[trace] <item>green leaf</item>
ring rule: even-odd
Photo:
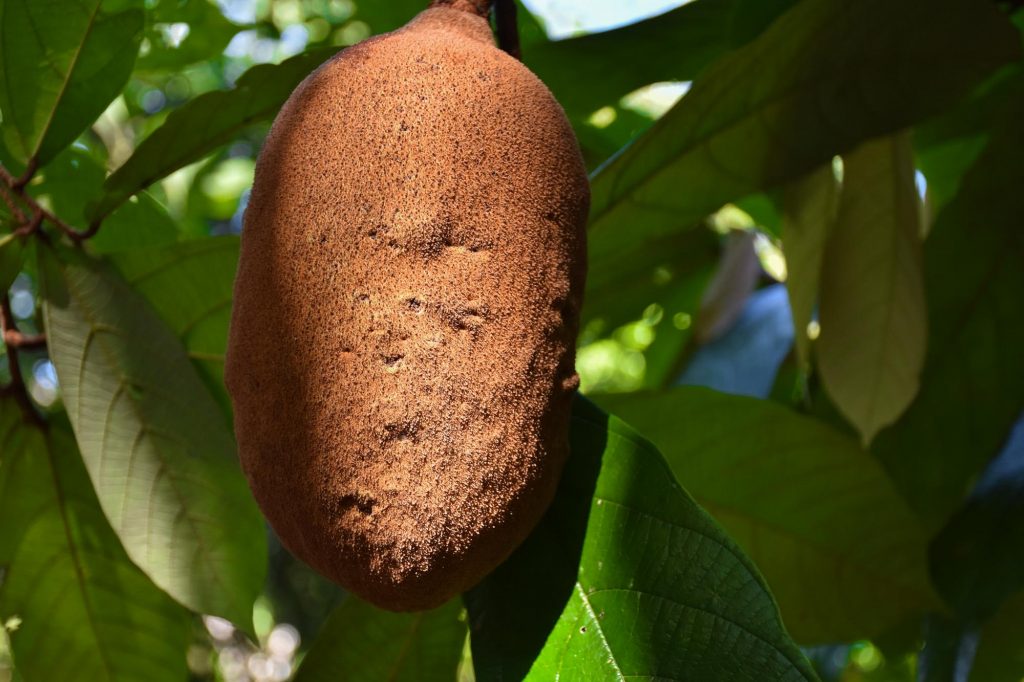
[[[137,69],[145,71],[160,70],[177,70],[194,63],[219,57],[236,33],[242,28],[228,20],[211,0],[161,0],[150,13],[152,24],[146,32],[149,49],[137,61]],[[166,32],[168,25],[176,23],[188,24],[189,30],[187,36],[177,44],[170,42]]]
[[[102,265],[72,252],[61,253],[62,263],[51,249],[39,249],[44,311],[50,351],[71,421],[103,509],[132,559],[166,592],[194,611],[224,616],[246,629],[251,622],[252,605],[263,584],[266,565],[265,528],[239,469],[231,434],[215,402],[191,365],[179,341],[138,294]]]
[[[233,236],[222,236],[180,243],[168,248],[133,251],[115,255],[112,260],[129,285],[146,299],[160,317],[180,339],[194,365],[229,417],[231,413],[231,403],[223,382],[224,364],[234,282],[239,252],[239,239]]]
[[[84,131],[118,94],[127,82],[138,51],[144,22],[143,0],[3,0],[0,4],[0,107],[3,123],[2,144],[23,165],[35,157],[42,166]]]
[[[838,408],[858,430],[867,445],[881,428],[894,422],[910,404],[917,391],[926,350],[927,321],[922,266],[920,211],[909,134],[901,134],[869,141],[844,157],[843,185],[837,220],[826,242],[820,285],[820,336],[815,350],[823,385]]]
[[[802,368],[805,372],[810,366],[810,339],[807,332],[817,302],[825,244],[835,220],[838,203],[839,187],[830,162],[822,166],[785,188],[782,236],[787,269],[786,284],[794,326],[795,344]]]
[[[40,181],[29,188],[33,196],[49,204],[57,215],[70,224],[82,230],[87,225],[86,208],[100,197],[106,173],[102,165],[86,151],[76,146],[63,151],[40,173]],[[177,227],[164,208],[146,192],[142,192],[108,216],[97,234],[88,241],[91,251],[107,253],[171,244],[178,239]]]
[[[795,0],[697,0],[657,16],[618,29],[561,40],[529,45],[523,54],[526,65],[546,83],[570,117],[584,118],[604,105],[611,104],[642,86],[661,81],[691,81],[716,59],[756,37],[771,21],[793,4]]]
[[[657,451],[617,418],[608,416],[581,397],[576,399],[571,427],[572,451],[553,504],[529,539],[503,564],[465,597],[470,614],[473,657],[478,679],[520,679],[529,672],[529,679],[602,680],[633,676],[653,678],[708,680],[712,679],[817,680],[805,658],[787,636],[766,586],[753,564],[676,483]]]
[[[418,613],[392,613],[380,610],[353,597],[349,597],[330,616],[298,670],[294,682],[333,682],[337,680],[356,682],[392,682],[422,680],[454,680],[462,654],[467,629],[461,618],[461,606],[457,599],[431,611]]]
[[[3,543],[0,562],[8,565],[0,589],[0,621],[16,618],[19,625],[9,633],[16,668],[29,680],[94,680],[98,682],[177,681],[186,678],[186,651],[190,622],[188,613],[157,588],[129,560],[102,513],[70,434],[64,425],[53,425],[46,436],[34,427],[0,417],[0,441],[9,444],[0,456],[0,516],[6,532],[14,528],[14,543]],[[0,414],[19,416],[18,407],[7,401],[0,403]]]
[[[854,442],[818,422],[772,402],[718,393],[705,388],[681,387],[667,391],[602,397],[599,401],[642,430],[661,449],[676,476],[741,545],[762,571],[779,603],[784,623],[797,640],[806,644],[854,640],[878,635],[903,619],[938,603],[929,586],[925,533],[880,466]]]
[[[92,208],[90,218],[95,219],[105,216],[135,193],[176,170],[200,159],[232,139],[250,125],[272,119],[296,86],[314,69],[336,52],[334,48],[313,50],[296,56],[276,65],[258,65],[244,72],[233,89],[204,93],[170,114],[164,123],[143,141],[125,163],[107,179],[103,199]]]
[[[806,0],[778,19],[758,39],[721,59],[702,76],[687,95],[650,130],[594,175],[592,187],[590,271],[612,268],[659,237],[685,228],[730,200],[795,179],[869,138],[896,131],[956,101],[985,75],[1019,54],[1019,37],[995,6],[970,0],[912,0],[896,3],[886,0],[839,3],[829,0]]]
[[[1019,217],[1024,211],[1024,166],[1020,163],[1019,150],[1024,147],[1024,97],[1019,97],[1002,110],[1002,123],[992,133],[988,144],[962,182],[957,196],[941,211],[925,245],[925,272],[929,325],[928,354],[917,398],[898,423],[880,433],[871,449],[880,457],[894,482],[932,531],[937,530],[962,501],[972,480],[999,450],[1024,406],[1024,354],[1024,298],[1024,230],[1020,229]]]

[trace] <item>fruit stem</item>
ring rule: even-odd
[[[517,59],[521,59],[521,51],[516,16],[517,9],[514,0],[431,0],[429,7],[446,7],[467,12],[488,19],[493,4],[494,8],[495,20],[498,46],[507,53]]]
[[[514,58],[521,60],[521,53],[516,15],[517,10],[515,0],[495,0],[495,18],[497,37],[499,47]]]
[[[475,14],[486,19],[490,13],[491,0],[431,0],[429,7],[447,7]]]

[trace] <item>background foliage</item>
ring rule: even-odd
[[[629,24],[553,40],[527,6],[518,8],[524,58],[566,108],[592,172],[589,273],[578,359],[583,388],[572,419],[572,454],[555,502],[524,546],[464,598],[423,614],[389,614],[347,596],[287,555],[265,527],[236,464],[223,362],[241,220],[260,142],[286,96],[314,68],[343,46],[400,26],[421,9],[424,0],[0,0],[0,272],[4,337],[0,386],[0,680],[170,680],[619,679],[626,678],[1019,682],[1024,669],[1024,425],[1024,226],[1024,83],[1021,3],[984,0],[694,0]]]

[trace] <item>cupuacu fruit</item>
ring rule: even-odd
[[[573,357],[585,275],[585,226],[590,192],[579,148],[564,112],[537,77],[494,45],[484,0],[436,1],[403,28],[346,49],[303,80],[279,113],[260,155],[243,229],[226,368],[241,462],[256,499],[284,546],[326,576],[380,608],[403,611],[432,608],[476,584],[525,540],[551,502],[568,452],[569,410],[578,381]]]

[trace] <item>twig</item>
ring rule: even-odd
[[[21,193],[24,187],[30,182],[38,168],[38,160],[34,155],[28,162],[24,173],[16,179],[15,177],[10,185],[13,190],[19,193]]]
[[[78,244],[96,234],[101,225],[101,221],[96,221],[83,231],[75,229],[57,217],[41,205],[30,195],[24,191],[24,187],[34,174],[35,166],[34,160],[29,162],[29,169],[32,173],[27,172],[16,179],[7,169],[0,165],[0,179],[14,195],[18,200],[31,209],[33,215],[32,222],[27,224],[20,234],[28,234],[35,231],[44,219],[52,224]],[[4,190],[5,201],[9,198]],[[24,216],[22,216],[20,222],[25,223]]]
[[[12,195],[6,185],[0,183],[0,196],[2,196],[4,203],[8,208],[18,224],[24,224],[26,221],[25,215],[15,201]]]
[[[522,57],[518,31],[515,0],[495,0],[495,7],[494,12],[498,44],[501,49],[520,61]]]
[[[0,298],[0,326],[6,347],[11,382],[3,391],[12,396],[18,404],[27,420],[42,428],[46,428],[46,422],[36,410],[29,396],[18,359],[18,352],[19,346],[11,343],[8,339],[9,334],[14,334],[24,339],[16,327],[8,296],[5,292]]]

